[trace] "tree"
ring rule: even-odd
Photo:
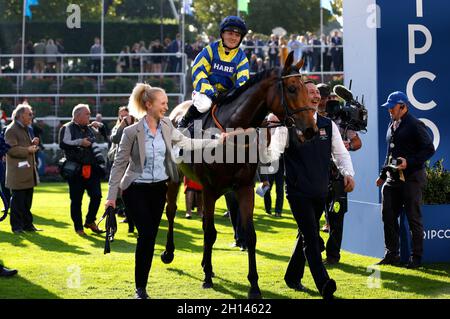
[[[331,3],[333,11],[334,14],[338,16],[342,16],[343,8],[343,0],[333,0],[333,2]]]
[[[320,0],[286,0],[282,1],[264,0],[250,0],[249,5],[249,11],[247,19],[249,25],[252,30],[259,33],[270,34],[273,27],[281,26],[290,33],[304,33],[308,31],[314,31],[319,29],[320,19]],[[325,9],[324,14],[324,19],[329,20],[330,14]]]
[[[204,31],[211,35],[218,35],[219,31],[219,25],[223,18],[229,15],[237,15],[237,0],[194,0],[193,6],[195,11],[195,15],[196,19],[200,25],[201,31]]]
[[[40,0],[38,5],[31,6],[32,18],[33,21],[46,21],[65,20],[67,16],[66,10],[70,2],[55,0]],[[17,22],[22,20],[23,10],[23,0],[18,1],[16,0],[0,0],[0,12],[2,12],[3,17],[3,21]],[[100,19],[101,7],[101,1],[83,0],[78,0],[74,2],[80,6],[83,19]],[[109,0],[105,0],[106,4]]]

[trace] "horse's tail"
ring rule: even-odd
[[[169,115],[169,118],[172,122],[174,124],[178,123],[187,111],[188,109],[192,104],[192,100],[188,100],[181,103],[174,108]]]

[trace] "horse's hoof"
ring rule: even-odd
[[[161,258],[162,262],[166,264],[170,264],[173,260],[174,259],[174,255],[173,253],[169,253],[166,251],[165,251],[161,254]]]
[[[203,282],[202,287],[204,289],[208,289],[213,287],[213,283],[211,282]]]
[[[258,290],[256,291],[252,291],[251,289],[248,293],[248,299],[262,299],[262,297],[261,293],[258,288]]]

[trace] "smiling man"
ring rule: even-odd
[[[218,96],[219,92],[226,92],[233,88],[242,86],[249,78],[249,63],[245,54],[239,47],[244,37],[248,31],[245,22],[240,18],[236,16],[229,16],[224,18],[220,25],[220,35],[221,39],[212,43],[206,47],[199,53],[195,59],[192,71],[192,78],[194,90],[192,94],[193,105],[189,109],[178,125],[179,128],[187,127],[190,122],[209,110],[214,99]]]

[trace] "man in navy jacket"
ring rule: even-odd
[[[423,230],[421,209],[422,199],[422,190],[426,183],[425,162],[432,157],[435,151],[432,140],[423,123],[408,112],[409,100],[403,92],[397,91],[390,94],[386,103],[381,106],[388,108],[391,119],[387,132],[387,153],[384,166],[376,183],[377,187],[382,185],[382,216],[384,225],[385,247],[385,257],[377,264],[399,264],[399,229],[398,218],[402,210],[405,210],[412,236],[412,254],[408,263],[407,268],[420,268],[423,251]]]

